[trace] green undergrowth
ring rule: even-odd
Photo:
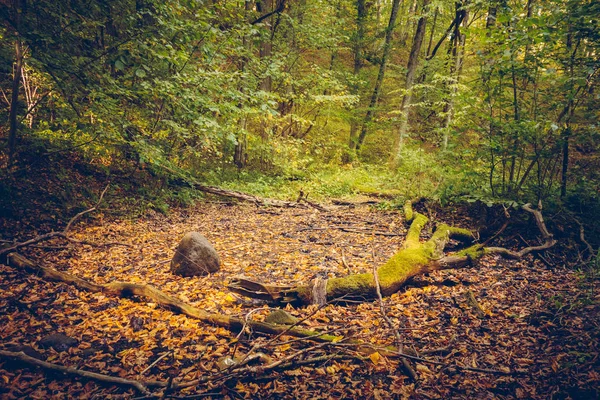
[[[481,187],[479,183],[482,175],[472,172],[466,173],[455,163],[420,150],[406,150],[401,160],[396,163],[387,162],[379,165],[357,162],[347,165],[331,164],[323,165],[315,164],[303,170],[288,171],[284,174],[272,174],[249,170],[239,170],[231,168],[210,173],[205,178],[207,183],[264,197],[291,200],[297,199],[301,191],[311,200],[325,202],[331,199],[354,200],[365,196],[381,199],[386,204],[393,207],[401,206],[405,200],[423,197],[443,202],[452,200]]]

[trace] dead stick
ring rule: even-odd
[[[330,342],[340,339],[336,336],[324,335],[319,332],[295,327],[291,329],[287,326],[278,325],[255,321],[246,321],[241,318],[220,314],[210,313],[188,304],[176,297],[167,294],[150,285],[124,282],[114,282],[104,285],[93,283],[73,275],[47,267],[40,266],[17,253],[10,253],[7,265],[27,270],[41,275],[42,277],[71,284],[80,289],[93,292],[100,292],[119,297],[139,296],[153,301],[169,309],[174,312],[183,314],[210,324],[227,328],[236,331],[242,329],[247,326],[256,331],[269,334],[278,334],[283,333],[290,336],[301,337],[321,342]]]
[[[98,381],[120,385],[129,386],[133,387],[143,394],[151,394],[146,386],[151,386],[158,387],[163,386],[163,382],[156,381],[146,382],[116,377],[98,373],[76,369],[77,368],[63,366],[36,359],[27,355],[23,351],[15,352],[0,350],[0,357],[16,360],[45,369],[60,372],[69,375],[74,375]]]
[[[379,302],[380,307],[380,311],[383,317],[390,329],[394,334],[396,338],[399,353],[403,353],[403,348],[402,339],[398,331],[389,317],[386,312],[385,307],[383,300],[378,276],[376,259],[375,254],[374,246],[372,246],[373,268],[373,274],[375,282],[376,291]],[[405,370],[409,375],[413,381],[417,381],[418,377],[416,373],[406,358],[402,357],[401,360],[403,366]]]

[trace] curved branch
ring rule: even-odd
[[[9,266],[20,268],[40,275],[44,278],[71,284],[79,289],[94,292],[100,292],[119,297],[126,297],[137,296],[151,300],[169,309],[174,312],[183,314],[201,321],[236,331],[240,331],[246,327],[254,331],[270,334],[278,334],[283,332],[287,335],[306,338],[321,342],[333,342],[340,340],[338,336],[323,334],[319,332],[295,327],[291,330],[288,326],[255,321],[245,321],[244,319],[221,314],[213,314],[192,306],[173,296],[167,294],[150,285],[124,282],[113,282],[103,285],[93,283],[68,273],[55,270],[55,269],[38,265],[17,253],[12,253],[7,256]]]
[[[517,252],[501,247],[485,247],[485,254],[497,254],[510,259],[519,259],[530,253],[546,250],[554,246],[557,242],[553,235],[548,230],[545,224],[541,211],[542,206],[540,201],[537,209],[533,209],[529,203],[524,205],[522,208],[533,215],[537,226],[542,236],[544,242],[540,245],[527,247]]]
[[[147,395],[151,395],[147,387],[148,386],[167,386],[166,382],[158,382],[154,381],[150,382],[146,382],[116,377],[84,370],[77,369],[72,367],[68,367],[40,360],[30,356],[21,351],[15,352],[0,350],[0,357],[19,361],[31,365],[43,368],[44,369],[59,372],[68,375],[73,375],[102,382],[125,386],[133,387],[141,393]]]
[[[279,2],[278,0],[277,8],[273,11],[263,15],[250,23],[252,25],[258,24],[259,23],[275,14],[279,14],[284,11],[285,7],[285,1],[287,0],[280,0]]]
[[[354,274],[325,280],[314,280],[306,284],[283,286],[268,285],[243,278],[233,280],[229,287],[233,291],[249,297],[259,298],[276,303],[318,304],[317,297],[329,301],[344,297],[348,299],[367,299],[376,298],[378,289],[384,297],[395,293],[412,277],[433,271],[471,266],[476,261],[487,254],[498,254],[508,258],[519,259],[532,252],[545,250],[553,246],[556,241],[546,227],[541,212],[541,207],[535,211],[528,203],[522,208],[533,215],[544,241],[541,245],[528,247],[517,252],[509,249],[497,247],[485,247],[479,243],[451,255],[444,255],[444,249],[451,238],[467,241],[475,239],[472,232],[466,229],[440,224],[430,239],[424,242],[420,242],[420,235],[429,218],[412,210],[412,201],[407,201],[404,207],[406,220],[411,223],[406,240],[401,249],[382,265],[375,269],[373,273]],[[312,295],[316,290],[321,296]]]

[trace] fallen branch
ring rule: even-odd
[[[387,314],[381,292],[381,287],[379,281],[376,265],[376,260],[374,248],[372,248],[373,264],[373,274],[375,281],[376,291],[379,302],[380,312],[382,316],[386,322],[389,328],[393,333],[396,339],[398,352],[400,354],[404,353],[402,339],[398,331],[394,325],[392,321]],[[402,356],[401,361],[403,366],[406,373],[410,376],[413,381],[418,381],[418,376],[406,358]]]
[[[346,226],[331,226],[327,227],[307,227],[296,230],[299,232],[314,230],[322,230],[335,229],[340,230],[344,232],[351,233],[355,233],[372,235],[379,236],[398,237],[404,235],[388,232],[378,231],[374,231],[367,228],[357,228]]]
[[[232,198],[243,201],[253,203],[259,206],[267,206],[287,208],[298,207],[307,207],[303,204],[298,202],[272,199],[267,199],[241,192],[219,188],[220,187],[202,185],[197,183],[192,183],[186,182],[194,189],[219,196]]]
[[[116,377],[107,375],[59,365],[37,359],[29,356],[22,352],[15,352],[0,350],[0,357],[7,359],[15,360],[47,370],[59,372],[68,375],[72,375],[107,383],[132,387],[144,394],[150,395],[148,388],[150,386],[156,387],[166,385],[166,383],[154,381],[146,382]]]
[[[533,209],[530,204],[526,204],[522,208],[533,215],[537,226],[543,238],[543,244],[538,246],[529,246],[517,252],[505,248],[497,247],[485,247],[485,254],[499,254],[505,258],[514,259],[522,259],[524,256],[533,252],[539,252],[550,248],[556,244],[556,241],[553,236],[548,230],[545,224],[541,211],[541,202],[537,209]]]
[[[430,239],[422,242],[421,235],[429,220],[426,216],[413,210],[411,201],[407,201],[404,208],[405,218],[410,224],[403,246],[385,263],[376,269],[377,279],[382,295],[388,296],[396,292],[411,278],[434,271],[472,266],[474,262],[489,254],[497,254],[509,259],[520,259],[531,253],[545,250],[555,245],[556,241],[545,225],[540,209],[533,209],[528,203],[522,208],[533,215],[538,228],[542,236],[543,244],[536,246],[529,246],[519,251],[515,251],[500,247],[485,247],[480,244],[476,244],[450,255],[446,255],[444,251],[451,239],[455,239],[465,242],[473,241],[474,235],[469,230],[439,223]],[[265,284],[244,278],[232,280],[229,286],[230,290],[249,297],[258,298],[276,303],[315,304],[342,297],[349,299],[372,299],[377,297],[377,283],[373,272],[322,280],[316,279],[308,283],[283,286]]]
[[[151,300],[177,313],[183,314],[210,324],[223,327],[235,331],[243,330],[246,326],[257,332],[268,334],[278,334],[283,333],[290,336],[301,337],[320,342],[333,342],[339,340],[338,336],[323,334],[319,332],[296,327],[292,328],[284,325],[279,325],[256,321],[249,321],[231,316],[210,313],[188,304],[175,297],[164,293],[150,285],[124,282],[112,282],[105,285],[93,283],[68,273],[59,271],[52,268],[40,266],[18,253],[12,253],[7,256],[7,265],[25,270],[51,280],[68,283],[82,290],[93,292],[99,292],[118,297],[126,297],[137,296]]]
[[[161,167],[176,177],[177,183],[188,186],[193,189],[207,193],[223,197],[232,198],[242,201],[256,204],[258,206],[267,206],[285,208],[289,208],[298,207],[305,208],[308,206],[300,202],[300,198],[296,201],[288,201],[273,199],[263,198],[243,192],[225,189],[214,186],[205,185],[201,184],[191,177],[175,170],[164,165],[161,165]],[[306,200],[306,203],[310,206],[318,209],[321,211],[326,211],[325,208],[315,203]]]
[[[332,204],[339,206],[356,207],[356,206],[367,205],[374,205],[381,204],[381,202],[379,201],[371,200],[355,202],[343,200],[338,200],[334,199],[333,201],[332,199]]]
[[[328,211],[326,208],[314,202],[308,200],[308,193],[305,194],[302,190],[300,190],[298,200],[297,198],[297,203],[304,202],[310,206],[320,211],[324,212]]]

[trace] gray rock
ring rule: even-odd
[[[71,347],[76,346],[79,342],[75,339],[62,334],[50,334],[41,339],[38,343],[40,347],[47,348],[51,347],[58,352],[66,351]]]
[[[206,238],[199,233],[195,232],[190,232],[185,235],[177,247],[175,254],[171,262],[171,272],[177,275],[186,277],[193,276],[201,276],[216,272],[220,269],[220,260],[216,251]]]

